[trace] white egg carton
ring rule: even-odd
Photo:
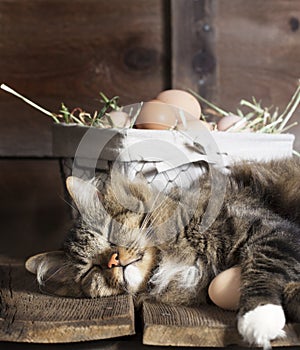
[[[292,156],[293,149],[294,135],[290,134],[279,134],[212,132],[206,129],[188,132],[168,130],[118,129],[107,129],[91,128],[83,126],[62,124],[55,124],[53,131],[53,155],[64,159],[65,176],[73,175],[88,178],[101,174],[105,176],[115,167],[131,179],[141,173],[149,182],[160,188],[170,185],[178,185],[186,188],[202,171],[203,162],[225,169],[228,165],[242,160],[257,161],[262,161]]]
[[[212,135],[218,147],[221,152],[226,165],[243,160],[258,161],[266,161],[274,159],[278,159],[293,156],[293,146],[295,138],[294,134],[269,134],[245,132],[212,132]]]

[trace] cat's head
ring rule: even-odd
[[[172,232],[178,228],[172,227],[172,219],[168,225],[160,225],[168,220],[176,210],[177,201],[170,197],[160,199],[158,193],[154,193],[144,182],[128,182],[121,178],[109,183],[101,193],[98,189],[96,181],[86,181],[70,176],[67,180],[67,188],[80,213],[81,218],[67,236],[61,251],[48,252],[36,255],[28,259],[26,263],[26,269],[35,274],[42,290],[56,295],[78,297],[85,296],[94,297],[120,294],[126,292],[134,294],[145,290],[152,272],[155,267],[158,254],[157,241],[157,235],[163,236],[167,231]]]

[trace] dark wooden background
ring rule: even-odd
[[[262,100],[265,105],[275,105],[283,108],[293,92],[300,77],[300,2],[296,0],[141,0],[25,0],[0,0],[0,80],[53,112],[59,111],[61,101],[72,107],[80,106],[92,111],[98,107],[98,92],[102,91],[109,96],[120,95],[120,104],[128,104],[153,98],[160,91],[169,88],[193,89],[226,109],[234,110],[242,98],[249,99],[254,96]],[[63,201],[63,191],[58,160],[52,158],[51,120],[5,92],[0,92],[0,220],[1,224],[0,253],[22,258],[39,251],[58,248],[70,221],[67,204]],[[300,126],[292,130],[296,136],[300,133]],[[296,140],[295,148],[300,149],[300,140]],[[299,119],[299,108],[293,119]]]

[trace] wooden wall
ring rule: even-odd
[[[186,1],[182,0],[173,0],[172,15],[172,43],[173,47],[172,58],[173,67],[172,76],[173,87],[190,88],[200,92],[210,100],[227,110],[234,111],[242,98],[249,100],[254,96],[267,107],[272,105],[277,106],[282,110],[289,100],[297,85],[300,74],[300,2],[296,0],[229,0]],[[300,107],[291,122],[298,121],[299,125],[291,130],[296,135],[300,134]],[[295,144],[296,148],[300,151],[300,137]]]
[[[141,0],[25,0],[0,0],[0,74],[1,80],[51,111],[58,111],[62,101],[71,107],[80,106],[88,110],[96,110],[98,94],[100,90],[109,96],[119,95],[122,105],[152,98],[160,91],[167,88],[191,88],[227,109],[234,110],[241,98],[250,99],[253,95],[268,105],[273,104],[283,108],[296,86],[300,73],[300,2],[296,0]],[[24,257],[36,251],[58,247],[69,221],[67,206],[62,199],[63,189],[57,160],[51,158],[51,120],[2,91],[0,97],[0,216],[1,224],[0,253]],[[293,131],[296,135],[300,133],[300,126]],[[300,142],[296,141],[296,148],[300,149]],[[299,108],[294,119],[299,118]]]
[[[2,81],[53,112],[58,111],[62,102],[71,107],[79,106],[92,111],[98,108],[99,91],[103,91],[108,96],[120,95],[120,104],[126,104],[149,99],[158,92],[170,86],[169,2],[158,0],[131,0],[127,1],[113,0],[108,1],[102,0],[0,0],[0,76]],[[63,200],[63,188],[60,176],[58,161],[48,159],[52,154],[51,120],[8,94],[0,92],[0,156],[7,158],[0,160],[0,218],[1,224],[0,253],[24,257],[41,250],[58,248],[63,237],[69,220],[67,204]]]
[[[127,1],[113,0],[25,0],[0,0],[1,45],[0,74],[2,81],[54,112],[58,111],[62,102],[74,107],[79,106],[92,111],[99,106],[97,101],[100,90],[109,96],[119,95],[121,103],[126,104],[150,98],[169,84],[169,75],[168,70],[170,54],[168,40],[168,1],[151,0],[151,7],[148,0],[131,0]],[[0,154],[16,156],[51,156],[51,122],[44,116],[20,102],[2,93],[0,97],[1,114],[10,121],[1,127]]]

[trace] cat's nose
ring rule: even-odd
[[[112,254],[109,260],[108,264],[108,268],[110,269],[114,267],[120,266],[120,263],[118,253],[113,253],[115,254]]]

